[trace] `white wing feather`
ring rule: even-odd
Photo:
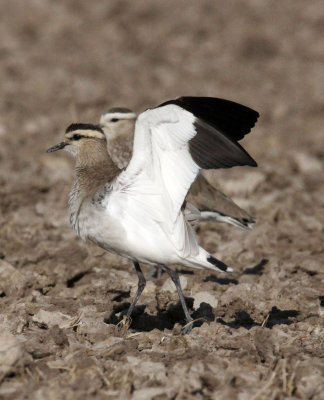
[[[195,117],[189,112],[176,105],[172,104],[143,112],[137,119],[135,130],[133,156],[127,168],[117,179],[115,189],[120,201],[127,200],[121,198],[123,192],[131,197],[134,212],[149,213],[150,217],[156,220],[167,234],[182,257],[198,253],[198,246],[192,229],[182,214],[181,207],[191,185],[199,172],[199,168],[190,155],[188,142],[194,137],[196,133],[194,125]],[[134,205],[139,204],[138,210]]]

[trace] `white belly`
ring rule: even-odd
[[[117,204],[105,209],[91,206],[87,209],[82,209],[79,215],[78,220],[79,234],[81,238],[90,240],[105,249],[135,261],[151,264],[161,263],[162,264],[176,263],[174,247],[158,223],[150,215],[145,212],[141,214],[141,218],[138,218],[138,213],[133,214],[126,208],[122,208]]]

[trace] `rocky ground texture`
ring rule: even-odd
[[[324,74],[323,61],[324,7],[322,2],[286,1],[175,1],[152,2],[71,0],[59,2],[33,0],[24,3],[14,0],[0,3],[1,62],[0,131],[0,393],[1,399],[238,399],[323,399],[324,387],[324,211],[323,158]],[[174,287],[166,276],[150,280],[138,304],[130,330],[119,331],[116,326],[136,290],[137,278],[131,263],[76,238],[68,223],[67,199],[72,176],[72,163],[66,154],[45,154],[45,150],[61,140],[66,126],[72,122],[97,122],[101,113],[112,106],[127,106],[139,110],[183,94],[224,97],[249,105],[261,113],[259,124],[242,144],[260,164],[258,169],[244,168],[208,173],[208,178],[258,218],[251,233],[224,225],[202,224],[198,232],[200,243],[218,258],[235,268],[232,274],[188,270],[177,266],[192,315],[197,321],[190,335],[182,335],[183,316]]]

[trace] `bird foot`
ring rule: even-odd
[[[195,321],[196,320],[192,320],[187,323],[187,324],[182,327],[182,333],[185,335],[190,333],[193,327],[193,325]]]
[[[119,334],[125,334],[128,330],[131,324],[132,320],[131,318],[124,315],[122,320],[116,325],[116,329]]]

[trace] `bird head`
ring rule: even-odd
[[[103,130],[107,140],[111,140],[115,139],[120,136],[126,136],[130,134],[133,135],[134,131],[135,122],[137,117],[136,113],[129,109],[120,107],[116,107],[118,108],[113,108],[107,111],[101,116],[100,121],[100,125]]]
[[[105,136],[103,131],[101,127],[97,125],[81,123],[74,123],[69,125],[65,132],[65,140],[47,150],[48,153],[63,149],[64,149],[70,153],[75,157],[83,151],[81,150],[90,147],[96,142],[101,141],[106,141]]]

